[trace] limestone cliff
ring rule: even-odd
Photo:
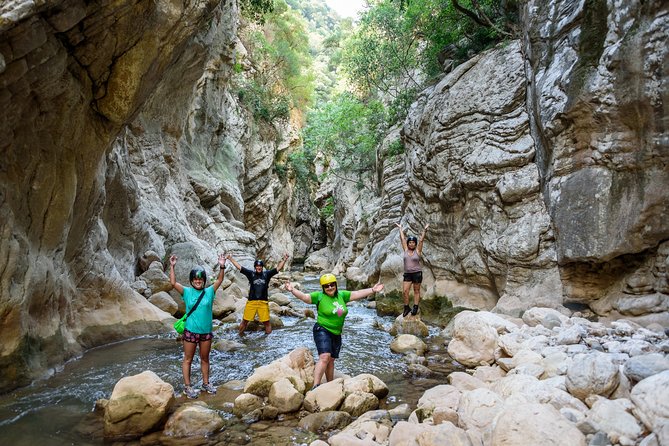
[[[669,12],[665,1],[530,1],[523,3],[523,37],[472,58],[423,92],[404,123],[389,134],[378,152],[378,171],[371,175],[370,187],[358,191],[343,181],[323,184],[314,201],[336,197],[334,215],[319,219],[308,201],[273,168],[300,141],[292,122],[270,125],[254,122],[230,86],[233,63],[246,69],[244,44],[238,39],[239,14],[234,0],[121,0],[114,2],[74,0],[14,1],[0,4],[0,323],[5,339],[0,347],[0,391],[29,383],[89,347],[131,336],[168,330],[172,318],[145,299],[169,288],[158,262],[172,252],[180,256],[177,273],[182,281],[194,262],[212,268],[217,252],[228,250],[245,263],[257,254],[271,261],[286,251],[299,258],[325,246],[306,261],[314,268],[332,270],[362,283],[382,279],[390,291],[399,290],[402,265],[396,223],[400,221],[414,233],[427,222],[431,224],[425,244],[425,306],[438,309],[446,303],[516,314],[535,304],[556,307],[581,302],[603,317],[628,317],[669,325],[669,224],[665,217],[669,203],[669,141],[666,112]],[[404,156],[387,156],[388,147],[400,138],[406,149]]]
[[[160,269],[148,268],[147,259],[159,260],[170,253],[179,254],[178,279],[185,282],[190,267],[197,262],[211,270],[218,252],[229,250],[243,263],[258,253],[271,260],[292,247],[289,231],[292,192],[273,174],[273,161],[295,141],[291,123],[260,128],[240,105],[228,86],[232,63],[243,59],[245,51],[236,35],[239,18],[236,1],[224,0],[88,2],[81,0],[41,2],[19,1],[0,5],[0,146],[3,152],[0,167],[0,324],[6,337],[0,348],[0,391],[27,384],[87,348],[127,337],[170,329],[171,316],[149,303],[146,297],[169,288]]]
[[[507,43],[467,61],[419,96],[401,130],[407,152],[403,163],[385,162],[382,171],[382,197],[364,256],[348,270],[348,277],[362,282],[380,278],[397,290],[402,266],[397,231],[393,224],[401,219],[415,235],[427,222],[431,224],[424,248],[426,297],[438,306],[445,296],[455,305],[487,309],[517,315],[532,305],[559,307],[573,303],[587,305],[600,316],[636,318],[639,322],[669,324],[667,277],[669,223],[665,217],[669,204],[669,139],[666,126],[669,13],[666,2],[527,2],[523,9],[524,40]]]

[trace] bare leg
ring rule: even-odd
[[[249,322],[249,321],[243,319],[239,327],[239,334],[240,336],[244,336],[244,332]]]
[[[330,359],[328,363],[325,371],[325,375],[328,382],[329,382],[333,381],[334,377],[334,368],[335,358],[330,357]]]
[[[184,355],[182,363],[182,372],[184,380],[184,384],[187,386],[190,386],[191,367],[197,344],[191,342],[187,342],[183,342],[184,351]]]
[[[331,353],[324,353],[319,355],[319,359],[315,366],[314,375],[314,386],[319,385],[324,374],[331,359]]]
[[[208,340],[209,341],[202,341],[199,343],[200,349],[200,358],[202,375],[204,384],[208,384],[209,380],[210,360],[209,360],[212,341]]]
[[[263,322],[265,329],[265,334],[270,334],[272,331],[272,329],[270,321],[267,321]]]
[[[403,296],[404,304],[407,305],[409,304],[409,294],[411,286],[411,284],[413,283],[404,281],[402,287],[403,285]]]
[[[421,297],[421,284],[419,283],[415,283],[413,284],[414,296],[414,304],[417,305],[419,304]]]

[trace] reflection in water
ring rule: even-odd
[[[102,426],[90,426],[89,433],[85,424],[98,424],[100,419],[91,416],[96,399],[109,397],[117,381],[124,377],[150,370],[175,387],[176,393],[182,390],[181,364],[182,350],[175,334],[143,337],[90,350],[80,359],[67,363],[60,372],[49,379],[37,382],[28,387],[0,396],[0,429],[4,443],[16,446],[40,444],[53,445],[76,445],[101,444],[90,432],[99,432]],[[404,376],[406,368],[400,355],[393,354],[389,347],[392,338],[388,333],[374,328],[374,321],[380,319],[386,326],[392,322],[392,318],[380,318],[361,302],[351,304],[344,328],[342,351],[336,365],[336,371],[354,376],[361,373],[374,373],[389,386],[391,391],[386,403],[387,408],[403,402],[414,404],[424,390],[439,383],[424,381],[409,381]],[[211,351],[211,381],[217,385],[233,380],[242,380],[251,375],[254,369],[281,357],[298,347],[305,346],[316,353],[311,332],[314,319],[282,317],[285,326],[268,336],[261,332],[248,333],[241,341],[246,347],[236,352]],[[217,332],[215,337],[239,341],[235,327],[227,326]],[[201,383],[197,354],[193,366],[192,383]],[[306,277],[305,292],[313,291],[318,285],[315,277]],[[302,309],[309,306],[291,297],[296,308]]]

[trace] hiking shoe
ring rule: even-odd
[[[418,313],[418,309],[419,311],[418,305],[413,305],[413,307],[411,311],[411,314],[414,316]]]
[[[194,399],[198,398],[199,394],[199,392],[191,386],[185,386],[183,392],[188,398]]]
[[[411,311],[411,309],[409,305],[404,305],[403,313],[403,317],[406,317]]]
[[[217,390],[216,387],[208,383],[204,383],[201,387],[203,391],[204,391],[210,394],[216,394]]]

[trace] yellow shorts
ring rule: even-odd
[[[268,301],[251,300],[253,301],[248,301],[245,307],[243,315],[243,319],[249,321],[253,321],[257,312],[260,323],[261,322],[266,322],[270,320],[270,316],[269,307]]]

